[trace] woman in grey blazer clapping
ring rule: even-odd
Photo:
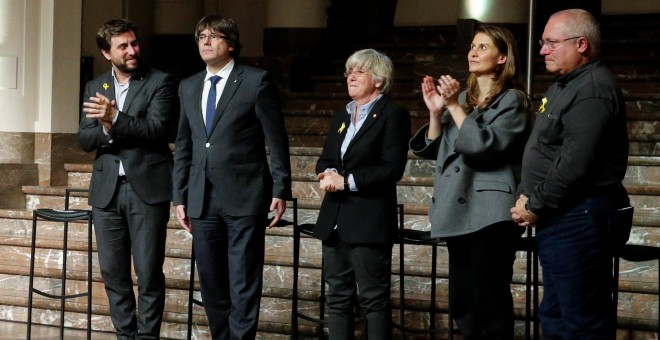
[[[528,131],[531,102],[522,90],[515,40],[510,31],[500,27],[485,25],[477,29],[467,56],[470,74],[467,81],[467,89],[460,92],[460,82],[448,75],[442,75],[437,81],[426,75],[421,85],[424,100],[429,111],[429,123],[420,129],[410,141],[409,147],[419,157],[436,160],[434,191],[429,213],[433,236],[445,238],[449,254],[450,299],[453,315],[465,339],[512,339],[514,322],[512,297],[510,289],[516,241],[524,231],[511,221],[509,209],[516,199],[515,194],[519,176],[519,166]]]

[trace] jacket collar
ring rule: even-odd
[[[386,105],[390,100],[388,96],[383,94],[373,105],[372,109],[368,114],[360,128],[349,144],[346,153],[348,153],[352,145],[364,135],[369,129],[382,115],[384,109]],[[350,121],[350,116],[346,115],[349,117]]]
[[[592,68],[596,67],[602,63],[598,60],[592,60],[580,66],[566,74],[561,76],[557,78],[557,82],[562,85],[566,85],[568,83],[573,79]]]
[[[242,83],[243,66],[239,64],[235,63],[228,77],[224,88],[218,103],[212,124],[211,135],[218,122],[226,110],[230,101]],[[201,105],[201,94],[204,80],[206,75],[206,71],[201,73],[201,77],[199,93],[199,105]],[[199,111],[201,116],[201,106]]]

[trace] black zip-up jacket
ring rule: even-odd
[[[517,193],[529,196],[528,209],[541,217],[556,213],[558,209],[568,208],[576,202],[590,196],[604,194],[620,188],[626,171],[628,152],[628,137],[626,123],[626,108],[622,93],[614,77],[601,61],[592,61],[558,78],[545,94],[538,112],[534,128],[525,148],[522,167],[522,180]]]

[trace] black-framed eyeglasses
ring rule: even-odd
[[[212,33],[208,35],[204,34],[200,34],[196,37],[196,41],[204,41],[209,37],[210,37],[212,41],[217,41],[221,39],[226,39],[226,36],[213,33]]]
[[[576,36],[572,37],[560,40],[547,40],[539,39],[538,42],[542,49],[546,44],[550,50],[554,50],[558,44],[571,40],[580,38],[582,36]]]

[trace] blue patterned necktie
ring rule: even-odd
[[[220,81],[221,77],[216,75],[211,77],[210,80],[211,83],[207,99],[206,114],[206,126],[207,136],[211,134],[212,124],[215,114],[216,106],[216,97],[217,95],[216,84]]]

